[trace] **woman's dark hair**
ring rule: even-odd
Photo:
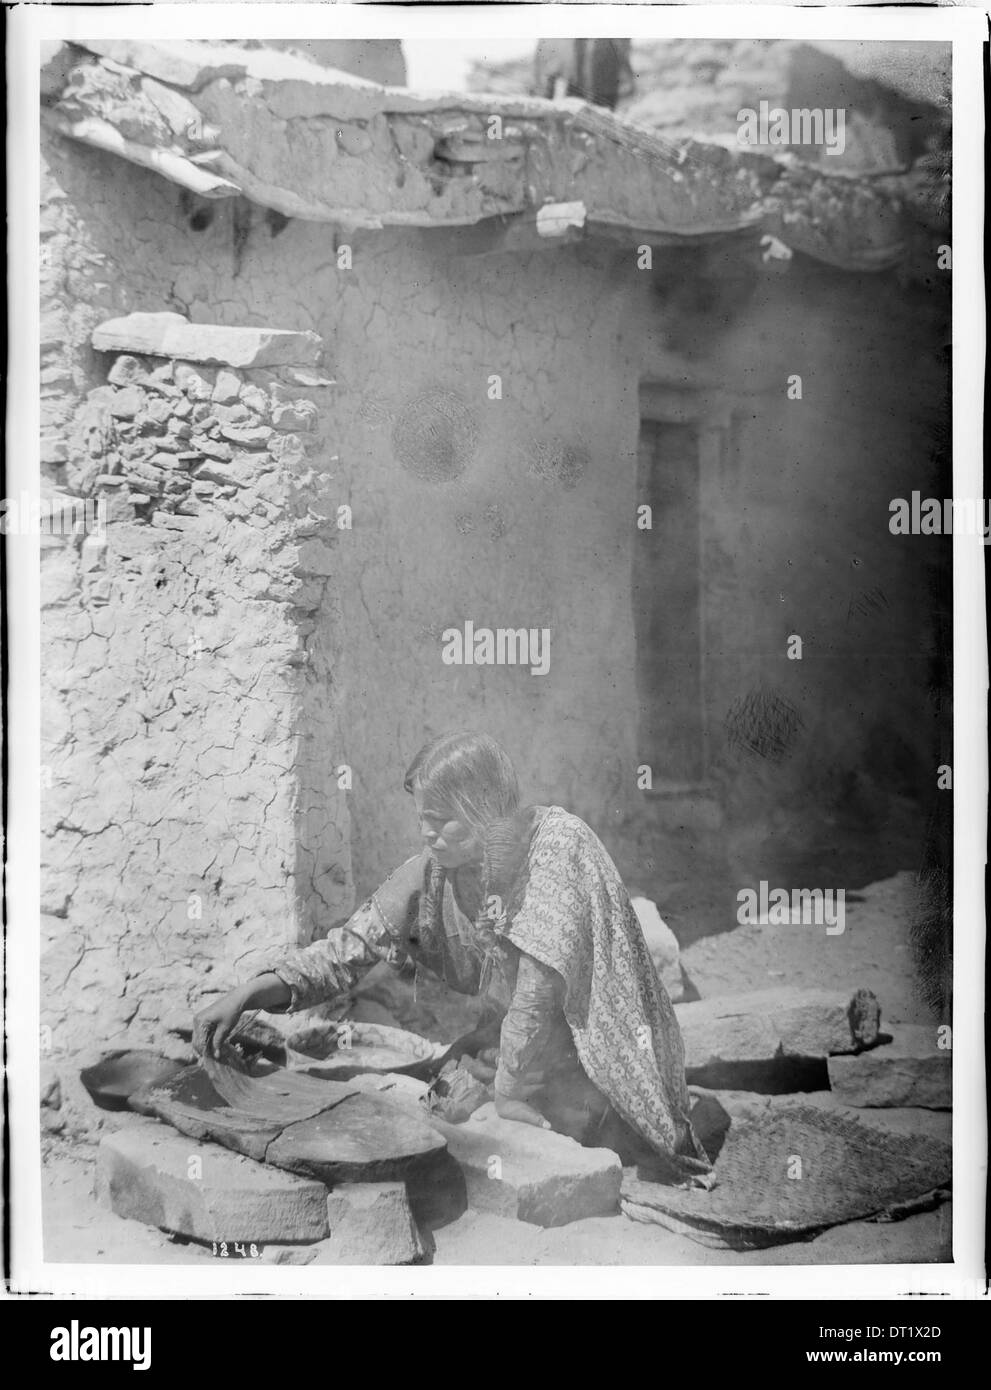
[[[448,809],[483,840],[489,825],[514,815],[519,806],[520,797],[516,773],[509,755],[494,739],[486,735],[460,732],[441,736],[428,743],[417,753],[405,775],[404,789],[411,794],[417,790],[441,809]]]

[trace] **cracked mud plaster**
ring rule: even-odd
[[[333,626],[313,627],[310,614],[323,609],[333,550],[321,540],[298,538],[292,517],[267,517],[260,496],[249,511],[247,487],[231,498],[198,494],[184,513],[147,512],[127,483],[100,491],[111,500],[101,565],[81,573],[78,548],[67,540],[45,551],[44,849],[43,902],[54,942],[44,958],[46,1017],[61,1048],[111,1036],[126,1021],[138,1036],[152,1035],[159,1016],[193,999],[215,979],[218,988],[255,969],[271,948],[307,939],[318,917],[343,915],[351,906],[347,808],[330,777],[339,738],[332,665]],[[287,494],[279,510],[321,503],[319,491],[272,472]]]

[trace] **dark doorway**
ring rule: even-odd
[[[650,507],[650,527],[638,530],[634,556],[632,591],[637,652],[637,684],[639,704],[639,763],[650,765],[654,783],[697,785],[705,775],[705,745],[703,716],[699,432],[697,424],[645,419],[641,421],[638,458],[638,505]]]

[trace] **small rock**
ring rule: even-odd
[[[211,401],[213,388],[209,382],[199,375],[191,374],[186,378],[182,388],[189,399],[198,402],[206,402]]]
[[[221,405],[215,405],[213,409],[216,420],[222,425],[244,425],[252,420],[251,413],[243,403],[237,401],[232,405],[227,406]]]
[[[109,407],[111,415],[119,419],[132,419],[139,414],[145,403],[145,395],[138,387],[125,387],[115,393]]]
[[[263,1165],[211,1144],[194,1142],[153,1121],[137,1122],[100,1140],[97,1168],[97,1196],[118,1215],[201,1241],[256,1242],[316,1241],[328,1237],[327,1191],[323,1184]]]
[[[68,458],[68,447],[64,440],[51,436],[42,437],[40,448],[40,461],[45,464],[57,464],[67,462]]]
[[[133,384],[142,384],[146,379],[146,373],[143,365],[135,356],[125,354],[117,357],[107,376],[107,381],[113,385],[122,387]]]
[[[90,604],[100,606],[108,603],[112,595],[111,581],[106,577],[101,577],[94,582],[90,582],[86,591],[86,596]]]
[[[231,370],[222,368],[217,375],[217,379],[212,394],[212,401],[222,404],[229,404],[237,400],[243,385],[238,374]]]
[[[90,534],[84,539],[81,549],[81,570],[85,573],[102,567],[105,562],[107,547],[107,537]]]
[[[174,408],[172,402],[161,396],[151,396],[146,398],[144,409],[142,413],[142,424],[147,423],[154,425],[160,425],[166,423],[172,414]]]
[[[241,400],[248,409],[265,417],[269,413],[270,403],[267,393],[259,387],[253,384],[247,384],[241,388]]]
[[[227,426],[221,425],[220,434],[226,439],[245,448],[263,448],[272,437],[272,429],[266,426],[250,427]]]
[[[395,1265],[408,1264],[424,1257],[425,1248],[409,1205],[405,1184],[400,1182],[346,1184],[335,1187],[328,1196],[327,1204],[330,1238],[316,1247],[312,1263]]]
[[[198,468],[196,474],[197,480],[206,480],[223,485],[230,485],[235,488],[240,481],[234,470],[224,465],[222,461],[205,464]]]
[[[275,433],[272,437],[270,451],[273,457],[289,466],[296,460],[305,457],[305,452],[299,436],[294,433],[281,434]]]
[[[291,403],[278,404],[273,408],[272,415],[273,424],[280,430],[297,430],[310,431],[315,427],[317,412],[315,404],[307,399]]]
[[[177,387],[184,391],[189,381],[193,379],[209,380],[212,392],[213,374],[198,363],[180,360],[173,364],[173,371],[174,381]]]
[[[328,387],[336,385],[336,380],[322,376],[312,371],[301,369],[289,368],[286,373],[287,378],[299,385],[306,387]]]
[[[194,530],[198,529],[196,522],[192,517],[166,512],[156,511],[153,515],[152,524],[175,530]]]

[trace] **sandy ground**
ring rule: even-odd
[[[446,1265],[548,1265],[725,1266],[942,1262],[950,1259],[951,1207],[947,1206],[894,1223],[857,1222],[833,1228],[814,1240],[743,1253],[712,1249],[657,1226],[636,1223],[622,1215],[592,1218],[547,1230],[488,1214],[469,1212],[434,1233],[434,1263]],[[862,901],[848,904],[845,933],[828,937],[821,928],[749,927],[701,940],[683,953],[684,964],[703,996],[745,992],[779,985],[873,989],[881,1001],[884,1021],[893,1024],[934,1022],[915,992],[912,957],[907,932],[912,876],[905,874],[861,890]],[[176,1242],[155,1229],[121,1219],[99,1207],[93,1196],[95,1147],[46,1138],[43,1168],[46,1260],[58,1262],[227,1265],[202,1247]],[[137,1117],[106,1115],[105,1129],[128,1123]]]

